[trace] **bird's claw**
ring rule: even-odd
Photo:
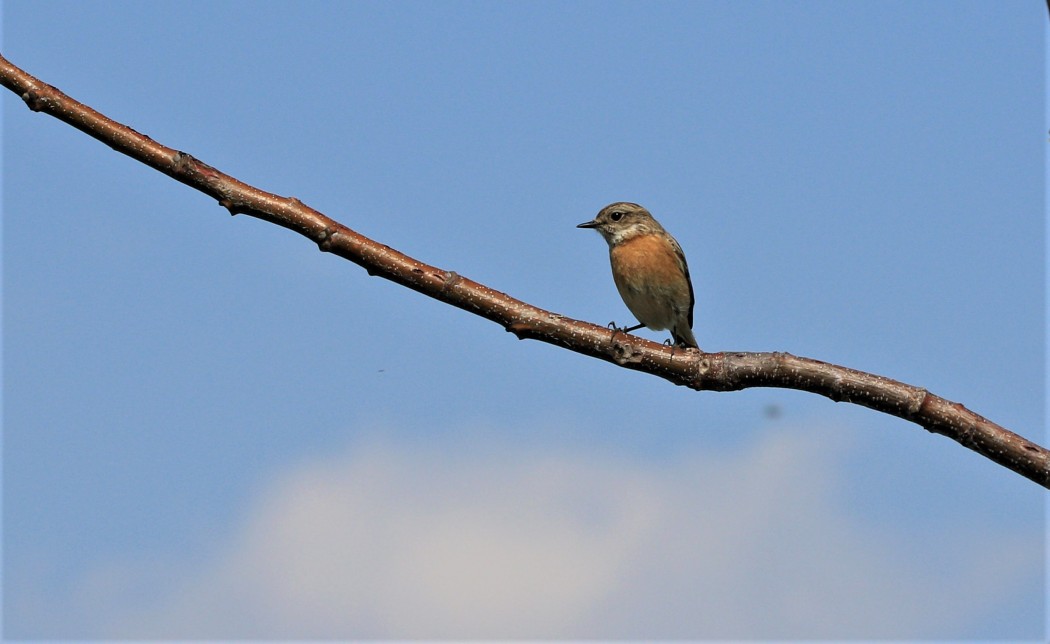
[[[677,343],[673,343],[671,339],[667,339],[662,343],[666,346],[670,346],[671,350],[670,358],[674,358],[675,350],[677,347]]]

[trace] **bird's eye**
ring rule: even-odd
[[[624,213],[620,211],[615,211],[610,214],[610,219],[615,222],[621,220],[624,215]]]

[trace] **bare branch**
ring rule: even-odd
[[[168,148],[72,99],[55,88],[25,73],[0,56],[0,83],[23,98],[31,110],[48,113],[123,153],[212,197],[233,214],[247,214],[290,229],[314,241],[322,249],[361,265],[366,271],[500,324],[521,339],[535,339],[659,377],[696,390],[730,391],[753,387],[775,387],[796,389],[823,395],[833,400],[858,404],[914,422],[931,432],[941,434],[1050,489],[1050,451],[956,404],[921,389],[884,377],[785,353],[707,353],[673,348],[538,308],[452,272],[431,266],[363,236],[293,198],[267,193],[229,176],[183,152]]]

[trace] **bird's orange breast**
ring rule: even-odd
[[[670,241],[661,235],[647,234],[635,237],[618,244],[610,249],[610,257],[615,281],[622,291],[625,288],[636,292],[656,288],[665,288],[675,292],[684,289],[684,296],[688,299],[688,286],[686,282],[685,270]]]

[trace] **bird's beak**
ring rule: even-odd
[[[580,228],[595,228],[599,225],[597,220],[593,220],[583,223],[579,224],[575,227]]]

